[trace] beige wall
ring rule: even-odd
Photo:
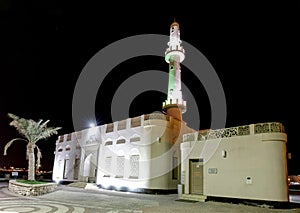
[[[260,134],[252,134],[244,136],[238,136],[200,141],[195,141],[185,142],[181,145],[182,161],[182,171],[185,178],[181,181],[185,186],[184,193],[189,195],[189,159],[197,159],[201,158],[204,160],[203,173],[204,180],[203,183],[204,188],[203,194],[207,196],[228,197],[260,200],[283,201],[288,201],[287,169],[286,164],[286,145],[287,137],[285,133],[264,133]],[[217,168],[217,174],[208,174],[209,168]],[[252,183],[247,183],[246,177],[251,177]],[[226,151],[226,159],[222,155],[222,150]]]

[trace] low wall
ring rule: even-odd
[[[57,187],[57,183],[53,183],[37,184],[27,184],[18,182],[15,180],[10,180],[9,183],[8,190],[9,190],[17,194],[19,194],[25,196],[37,196],[48,193],[53,192]]]

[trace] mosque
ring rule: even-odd
[[[93,127],[59,136],[56,142],[53,176],[53,181],[75,181],[94,182],[98,187],[112,189],[147,193],[160,192],[178,192],[180,197],[184,199],[196,199],[205,201],[207,197],[220,197],[282,202],[287,202],[289,198],[288,194],[286,148],[287,137],[282,124],[278,122],[260,123],[221,129],[195,130],[189,127],[182,119],[182,115],[187,109],[186,101],[182,98],[181,83],[181,71],[180,64],[185,59],[185,54],[180,37],[180,31],[179,24],[174,21],[170,27],[170,38],[165,54],[165,59],[169,66],[168,96],[162,106],[163,113],[157,113],[147,114],[111,123]]]

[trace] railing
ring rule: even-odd
[[[155,120],[155,119],[160,120],[164,120],[169,121],[169,116],[159,113],[153,113],[151,114],[145,114],[144,117],[144,121]],[[140,116],[136,117],[130,118],[130,126],[131,128],[136,127],[138,127],[142,125],[142,116]],[[126,129],[127,120],[121,120],[123,121],[118,121],[117,130],[121,130]],[[106,125],[106,133],[113,132],[114,130],[114,123],[111,123]],[[147,122],[144,123],[147,125]]]
[[[197,141],[209,140],[210,139],[225,138],[237,136],[241,136],[250,135],[250,126],[252,125],[243,125],[245,126],[240,126],[228,128],[212,130],[201,130],[196,133],[192,133],[186,134],[182,137],[184,142],[191,141],[195,141],[197,138]],[[281,123],[277,122],[269,122],[267,123],[258,123],[253,125],[254,127],[254,134],[269,133],[281,132],[285,133],[284,127]]]
[[[140,117],[131,118],[131,127],[136,127],[141,126],[141,117],[139,116]]]
[[[76,137],[77,139],[81,139],[82,137],[82,132],[80,131],[78,132],[76,132]]]
[[[165,52],[166,55],[168,52],[175,51],[180,51],[184,53],[185,53],[185,51],[183,47],[181,46],[180,45],[179,49],[177,45],[176,48],[172,48],[172,46],[171,46],[167,48]]]
[[[163,120],[168,121],[170,120],[169,116],[159,113],[153,113],[149,114],[145,114],[144,117],[144,121],[155,120]],[[130,118],[130,124],[129,124],[131,128],[136,127],[138,127],[142,125],[142,116],[140,116],[136,117]],[[71,135],[74,133],[70,133],[69,134],[61,135],[57,137],[59,138],[56,140],[60,143],[65,141],[71,141],[73,136]],[[122,130],[127,128],[127,119],[125,120],[123,120],[116,122],[117,126],[116,125],[117,130]],[[114,123],[110,123],[102,126],[106,127],[105,128],[105,132],[108,133],[113,132],[114,130]],[[78,131],[77,133],[76,131],[74,136],[77,140],[82,139],[82,131]],[[150,123],[145,122],[144,124],[146,125]]]
[[[59,136],[59,142],[64,142],[64,135],[60,135],[62,136]]]
[[[169,121],[169,116],[159,113],[151,113],[153,114],[148,114],[144,115],[144,119],[145,121],[148,120],[153,120],[155,119],[160,120],[164,120]]]
[[[118,124],[117,130],[121,130],[126,129],[126,120],[121,120],[123,121],[119,121]]]
[[[69,133],[67,136],[67,141],[70,141],[72,138],[72,133]]]
[[[185,107],[186,107],[186,101],[183,100],[179,101],[178,99],[174,100],[173,99],[170,99],[166,100],[166,101],[162,103],[163,108],[164,107],[168,105],[173,105],[171,104],[176,105],[181,105]]]
[[[254,129],[254,133],[257,134],[261,133],[276,132],[285,132],[284,126],[281,123],[277,122],[274,122],[270,123],[261,123],[255,124]]]
[[[109,123],[111,124],[107,124],[106,129],[106,133],[111,132],[113,132],[114,128],[114,123]]]

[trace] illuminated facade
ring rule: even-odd
[[[176,138],[182,138],[183,133],[194,132],[186,124],[170,116],[158,113],[149,114],[95,127],[65,135],[61,135],[57,141],[54,167],[53,174],[53,179],[57,181],[78,181],[95,182],[103,188],[108,188],[125,189],[133,191],[138,190],[145,191],[150,190],[176,190],[179,182],[180,172],[178,165],[180,161],[180,143],[176,143]]]
[[[53,180],[60,181],[64,180],[73,181],[95,182],[99,187],[143,192],[159,190],[177,190],[178,186],[182,189],[180,195],[182,199],[188,199],[205,200],[208,196],[286,202],[288,197],[286,150],[287,137],[281,123],[272,123],[254,124],[216,130],[203,130],[197,131],[189,128],[182,119],[182,115],[186,110],[186,101],[183,100],[181,88],[181,74],[180,63],[185,59],[185,52],[181,44],[179,23],[173,22],[170,28],[170,40],[164,57],[169,66],[169,78],[167,99],[162,105],[163,113],[147,114],[104,125],[93,127],[80,131],[60,136],[57,140],[53,172]]]
[[[110,188],[145,191],[162,190],[176,190],[180,179],[180,146],[183,134],[196,131],[188,127],[182,119],[182,112],[186,112],[186,102],[182,99],[180,62],[184,60],[184,50],[181,45],[179,25],[177,22],[173,22],[170,28],[170,39],[165,55],[166,62],[169,63],[169,78],[168,95],[167,99],[163,104],[163,110],[165,114],[159,113],[149,114],[95,127],[65,135],[60,136],[56,144],[56,150],[53,174],[53,179],[59,181],[63,180],[74,181],[74,180],[95,182],[100,186],[106,188]]]

